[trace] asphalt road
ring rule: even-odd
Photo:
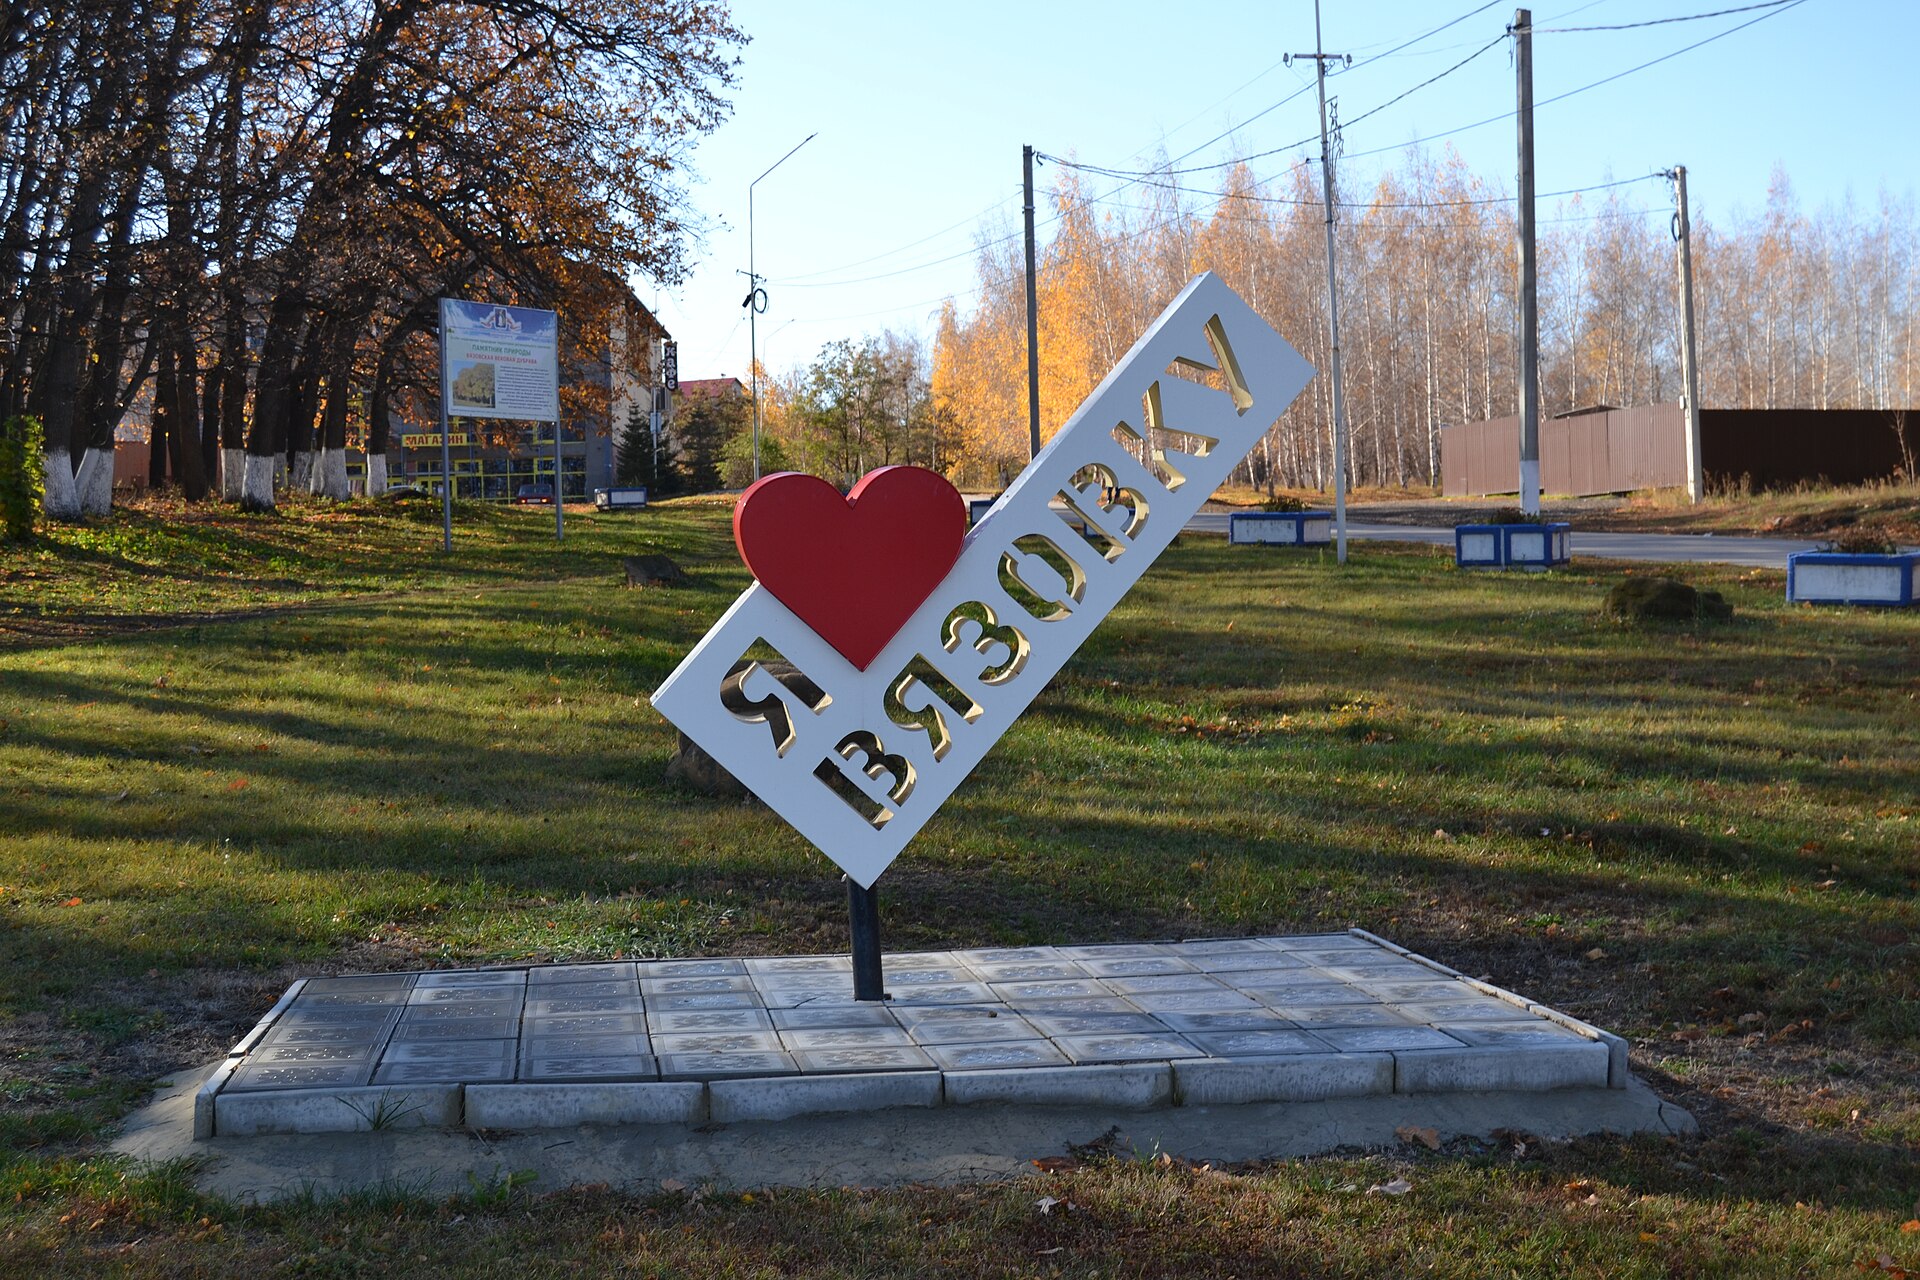
[[[1722,563],[1784,570],[1789,554],[1820,549],[1814,541],[1736,536],[1583,532],[1576,528],[1571,533],[1571,555],[1664,563]],[[1357,541],[1399,541],[1453,547],[1453,529],[1348,522],[1348,538]],[[1201,512],[1186,527],[1195,532],[1226,534],[1229,512]]]

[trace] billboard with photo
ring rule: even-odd
[[[442,386],[446,415],[555,422],[559,419],[556,312],[496,304],[443,298],[441,302]]]

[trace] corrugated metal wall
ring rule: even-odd
[[[1783,487],[1812,479],[1851,484],[1890,476],[1907,464],[1890,410],[1716,410],[1702,410],[1702,464],[1709,486],[1739,483],[1744,475],[1756,488]],[[1541,485],[1546,493],[1588,495],[1685,486],[1684,415],[1678,403],[1594,412],[1540,423]],[[1519,419],[1504,417],[1445,429],[1441,441],[1443,493],[1450,497],[1517,493]],[[1920,412],[1909,412],[1905,426],[1908,447],[1920,454]]]

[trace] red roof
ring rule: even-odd
[[[679,382],[677,395],[685,399],[719,399],[732,395],[744,396],[747,390],[737,378],[729,377],[691,380],[684,379]]]

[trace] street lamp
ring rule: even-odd
[[[805,138],[749,184],[749,268],[750,290],[742,305],[747,308],[750,330],[750,372],[754,410],[753,445],[753,474],[756,483],[760,477],[760,443],[762,428],[757,355],[757,315],[765,310],[767,303],[766,293],[760,286],[754,254],[753,188],[817,135],[817,131]]]

